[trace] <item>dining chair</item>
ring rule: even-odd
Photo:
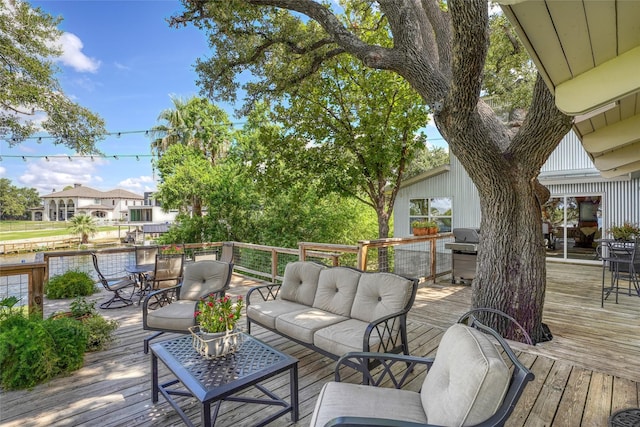
[[[135,246],[135,260],[137,265],[151,264],[155,262],[156,255],[158,254],[158,246]]]

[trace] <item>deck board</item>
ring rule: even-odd
[[[549,263],[547,269],[547,293],[543,319],[555,337],[552,341],[535,346],[513,345],[522,362],[533,370],[537,378],[527,387],[506,426],[604,426],[611,414],[619,409],[638,406],[640,395],[640,333],[640,297],[620,295],[618,305],[611,299],[600,305],[602,270],[598,267]],[[108,427],[141,426],[179,426],[183,424],[171,407],[160,396],[160,403],[153,405],[150,398],[150,357],[142,352],[142,340],[148,334],[141,329],[141,308],[134,306],[117,310],[101,310],[102,315],[118,320],[117,341],[107,350],[86,355],[84,367],[67,377],[58,378],[29,390],[0,392],[0,424],[6,427],[74,426],[96,425]],[[446,275],[435,284],[422,284],[409,317],[408,334],[412,355],[434,355],[444,330],[470,308],[470,286],[451,284]],[[300,420],[294,424],[287,415],[270,424],[276,426],[307,426],[322,384],[333,379],[334,362],[306,348],[257,326],[251,333],[270,345],[299,359],[299,400]],[[216,426],[250,426],[274,409],[235,402],[224,402]],[[288,376],[285,372],[263,384],[288,399]],[[230,294],[242,295],[257,282],[234,276]],[[182,399],[185,412],[197,422],[200,410],[193,400]],[[60,309],[70,301],[55,301],[44,305],[49,313]],[[361,376],[345,370],[345,381],[357,382]],[[418,375],[408,386],[415,391],[421,386],[422,376]],[[171,378],[168,370],[160,363],[161,378]],[[245,394],[256,395],[257,390],[249,389]]]

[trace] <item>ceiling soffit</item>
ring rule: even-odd
[[[557,107],[568,115],[577,116],[574,129],[599,170],[608,177],[640,171],[640,1],[616,0],[500,0],[501,6],[506,16],[513,25],[544,80],[555,95]]]

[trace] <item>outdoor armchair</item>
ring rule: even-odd
[[[198,301],[207,296],[213,294],[221,298],[229,287],[233,268],[233,264],[227,262],[210,260],[204,260],[187,264],[184,270],[184,277],[179,285],[154,291],[147,296],[143,303],[143,329],[158,332],[144,339],[144,352],[148,353],[149,341],[166,332],[183,333],[189,333],[188,327],[195,326],[195,313]]]
[[[333,426],[502,426],[511,414],[526,385],[535,376],[518,359],[504,339],[494,330],[485,326],[473,318],[468,325],[458,323],[451,326],[443,335],[435,358],[429,358],[403,355],[357,352],[345,354],[339,359],[335,369],[335,381],[324,385],[318,398],[311,422],[312,427]],[[365,385],[341,382],[340,371],[347,363],[352,367],[357,364],[365,377]],[[417,389],[416,378],[424,370],[428,371],[419,391],[413,391],[405,388]],[[368,365],[372,359],[380,361],[381,367],[370,372]],[[505,360],[492,341],[497,341],[506,356]]]

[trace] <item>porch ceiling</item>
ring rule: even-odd
[[[499,0],[502,10],[512,24],[548,86],[555,95],[556,105],[562,112],[575,117],[573,128],[585,148],[604,177],[609,178],[640,171],[640,1],[631,0]]]

